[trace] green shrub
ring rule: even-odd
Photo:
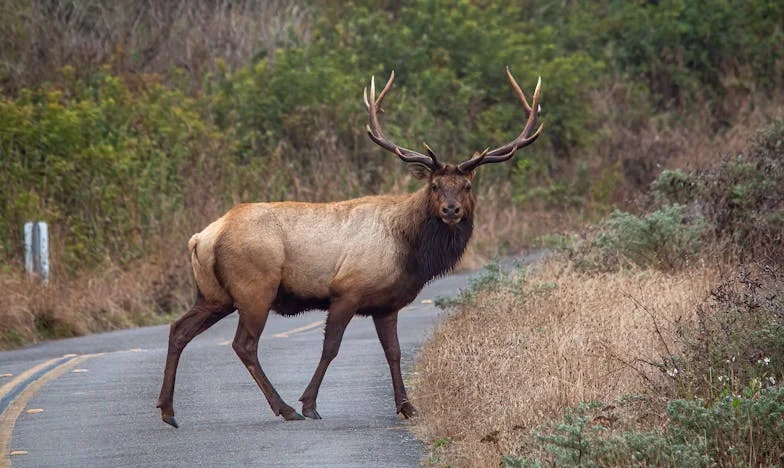
[[[782,67],[780,59],[784,50],[784,6],[776,0],[745,2],[738,0],[710,0],[702,2],[690,2],[681,0],[643,1],[606,0],[598,2],[579,2],[565,21],[570,31],[563,34],[566,40],[585,48],[595,55],[605,52],[617,72],[648,84],[651,97],[660,109],[706,102],[717,103],[727,94],[750,92],[756,86],[770,90],[781,86]],[[714,106],[713,111],[722,114],[721,106]]]
[[[508,467],[563,466],[647,466],[698,467],[716,464],[720,466],[778,466],[784,456],[784,387],[772,387],[752,397],[740,396],[725,399],[708,408],[701,400],[673,400],[667,407],[668,422],[664,430],[647,432],[612,430],[610,421],[617,419],[612,413],[614,407],[598,403],[583,404],[574,409],[567,409],[561,422],[534,435],[545,447],[534,457],[505,456],[501,462]]]
[[[725,157],[719,164],[704,171],[689,173],[681,171],[664,171],[652,185],[652,196],[656,204],[680,203],[691,207],[702,214],[713,229],[716,238],[726,249],[742,260],[758,260],[784,262],[784,250],[779,247],[784,244],[784,118],[779,118],[760,130],[751,140],[748,153]]]
[[[19,253],[13,245],[20,245],[21,227],[26,220],[45,220],[53,225],[53,238],[63,250],[56,266],[71,269],[94,266],[109,257],[122,263],[141,256],[148,238],[168,232],[172,214],[182,207],[188,187],[185,179],[186,169],[204,155],[207,148],[224,144],[221,136],[214,133],[201,117],[197,102],[178,91],[154,84],[141,93],[133,94],[120,79],[102,73],[91,86],[76,85],[65,90],[47,87],[24,92],[17,100],[0,101],[0,181],[5,195],[0,201],[0,235],[6,252]]]
[[[435,302],[438,307],[445,308],[453,307],[457,305],[469,302],[479,294],[484,291],[501,289],[508,291],[517,296],[522,296],[523,292],[520,288],[526,274],[526,268],[524,264],[520,263],[515,265],[511,268],[506,268],[496,260],[484,266],[482,272],[478,275],[469,279],[466,287],[461,289],[457,297],[438,297]]]
[[[688,219],[684,213],[684,207],[676,204],[661,209],[644,216],[639,216],[617,210],[601,225],[600,230],[591,240],[577,245],[573,252],[576,261],[579,266],[590,269],[613,269],[627,261],[642,267],[652,267],[670,269],[689,264],[698,254],[706,228],[705,222],[699,217]]]
[[[595,233],[586,239],[580,237],[560,238],[557,247],[571,256],[579,266],[588,269],[612,270],[627,262],[643,267],[670,269],[684,267],[710,248],[727,259],[778,264],[784,263],[784,185],[784,118],[779,118],[760,130],[751,140],[748,153],[726,158],[713,167],[702,171],[665,170],[651,183],[649,213],[640,215],[615,210],[600,226]]]
[[[690,203],[693,199],[699,187],[696,178],[693,174],[689,174],[680,169],[674,170],[665,170],[651,183],[651,191],[655,199],[658,204],[666,204],[677,203],[683,205]]]

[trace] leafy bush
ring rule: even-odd
[[[478,294],[491,290],[495,290],[502,289],[518,296],[522,296],[521,285],[526,274],[526,268],[524,264],[520,263],[515,265],[511,268],[506,268],[496,260],[484,266],[482,272],[478,275],[468,280],[468,285],[460,290],[459,296],[453,297],[438,297],[435,302],[438,307],[447,308],[467,303]]]
[[[675,203],[682,204],[687,204],[692,201],[698,187],[696,178],[693,174],[689,174],[680,169],[674,170],[664,170],[651,184],[651,191],[657,204]]]
[[[773,89],[781,86],[782,66],[780,59],[784,50],[784,5],[774,0],[749,3],[738,0],[711,0],[704,2],[689,2],[681,0],[642,1],[605,0],[600,2],[578,3],[566,21],[572,31],[563,35],[566,39],[587,48],[595,55],[603,52],[609,55],[615,69],[634,80],[640,80],[648,85],[651,97],[660,108],[706,102],[717,104],[728,94],[748,93],[756,87]],[[728,114],[733,111],[717,106],[713,109],[719,114]]]
[[[742,260],[784,261],[784,251],[780,248],[784,241],[784,118],[779,118],[760,130],[752,139],[747,153],[725,158],[721,163],[704,171],[688,174],[681,171],[664,171],[652,185],[653,198],[658,204],[675,202],[689,205],[702,214],[711,225],[718,241]]]
[[[670,269],[686,265],[693,260],[699,251],[701,240],[706,230],[706,224],[700,217],[686,218],[683,206],[675,204],[642,216],[616,211],[602,224],[599,232],[589,241],[579,246],[574,253],[576,262],[583,268],[614,269],[626,261],[642,267],[652,267]]]
[[[53,223],[53,236],[61,247],[59,262],[73,268],[98,265],[104,258],[112,258],[122,263],[141,255],[149,238],[167,233],[171,226],[170,216],[184,204],[188,187],[185,177],[186,169],[197,162],[206,149],[225,143],[201,117],[197,102],[178,91],[153,84],[141,94],[132,94],[121,80],[111,75],[98,74],[90,87],[77,84],[64,90],[49,87],[26,92],[16,101],[0,101],[0,183],[4,188],[4,196],[0,202],[0,237],[6,252],[18,252],[11,245],[20,245],[20,232],[23,221],[38,219]]]
[[[780,464],[784,454],[784,387],[772,387],[751,397],[739,396],[725,399],[708,408],[701,400],[673,400],[667,407],[668,422],[664,431],[639,432],[612,430],[612,424],[616,418],[612,413],[613,406],[596,403],[583,404],[574,409],[567,409],[561,422],[535,435],[544,445],[546,452],[535,458],[528,457],[506,456],[501,462],[508,467],[565,466],[652,466],[697,467],[715,464],[722,466],[774,466]]]
[[[784,118],[779,118],[760,130],[750,141],[748,153],[726,158],[718,164],[703,171],[664,170],[651,184],[648,213],[639,215],[615,210],[588,239],[560,237],[556,247],[569,253],[579,266],[588,269],[613,270],[626,261],[638,266],[671,269],[685,266],[712,247],[728,259],[784,264],[784,185]]]

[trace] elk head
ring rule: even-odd
[[[471,190],[471,182],[476,168],[484,164],[503,162],[511,159],[518,149],[532,144],[539,136],[544,126],[540,125],[534,132],[539,106],[541,78],[537,82],[531,107],[507,66],[506,75],[509,82],[526,113],[527,122],[519,136],[510,142],[492,150],[488,149],[476,153],[469,159],[457,165],[441,163],[428,144],[424,145],[426,154],[421,153],[398,146],[387,139],[382,131],[377,115],[382,112],[381,103],[394,82],[394,70],[378,97],[376,97],[374,79],[372,77],[369,98],[367,87],[364,92],[364,101],[369,114],[368,134],[372,141],[386,150],[394,153],[407,164],[410,172],[418,179],[427,179],[431,215],[440,219],[449,226],[453,226],[473,215],[474,200]]]

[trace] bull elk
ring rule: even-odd
[[[539,107],[541,79],[537,83],[531,107],[507,66],[505,74],[528,118],[524,128],[517,138],[493,150],[486,149],[457,165],[442,163],[426,144],[426,155],[397,145],[386,138],[379,122],[382,101],[393,85],[394,71],[377,98],[373,79],[363,97],[370,119],[366,130],[371,140],[406,163],[414,176],[428,182],[413,194],[397,196],[372,196],[331,203],[308,203],[292,202],[239,204],[191,238],[188,244],[197,287],[197,298],[191,310],[171,324],[164,376],[158,403],[163,421],[177,428],[173,408],[173,396],[177,366],[182,351],[191,340],[236,309],[240,316],[232,347],[262,391],[275,415],[289,420],[320,419],[316,403],[319,387],[330,363],[337,355],[346,326],[355,315],[371,316],[390,369],[397,412],[408,418],[417,412],[407,397],[401,373],[397,327],[398,311],[412,301],[428,281],[450,271],[460,259],[472,235],[474,206],[471,183],[475,171],[480,165],[507,161],[521,148],[535,142],[543,127],[534,131]],[[313,376],[299,400],[302,404],[302,415],[283,401],[261,368],[257,354],[259,340],[271,309],[287,317],[311,309],[328,309],[322,355]]]

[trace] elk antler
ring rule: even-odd
[[[508,66],[506,68],[506,76],[515,94],[521,103],[526,113],[527,121],[522,133],[514,140],[502,146],[492,150],[486,149],[480,153],[475,153],[472,158],[458,165],[458,169],[463,172],[469,172],[473,170],[477,167],[484,164],[501,162],[509,160],[518,149],[531,144],[538,138],[544,125],[539,126],[535,133],[531,134],[536,122],[537,115],[540,109],[539,102],[541,83],[541,77],[539,78],[534,93],[533,102],[533,106],[529,106],[524,94],[512,75]]]
[[[368,100],[368,91],[366,87],[364,90],[364,101],[365,105],[368,110],[370,123],[367,127],[367,132],[372,141],[383,148],[394,153],[405,162],[410,163],[417,163],[426,167],[431,171],[435,171],[442,167],[433,151],[425,144],[427,155],[422,154],[399,146],[393,143],[386,138],[381,128],[378,118],[378,113],[383,112],[381,108],[382,101],[393,84],[394,78],[394,71],[392,71],[390,77],[377,99],[375,96],[375,86],[374,77],[371,78],[370,95],[370,100]]]

